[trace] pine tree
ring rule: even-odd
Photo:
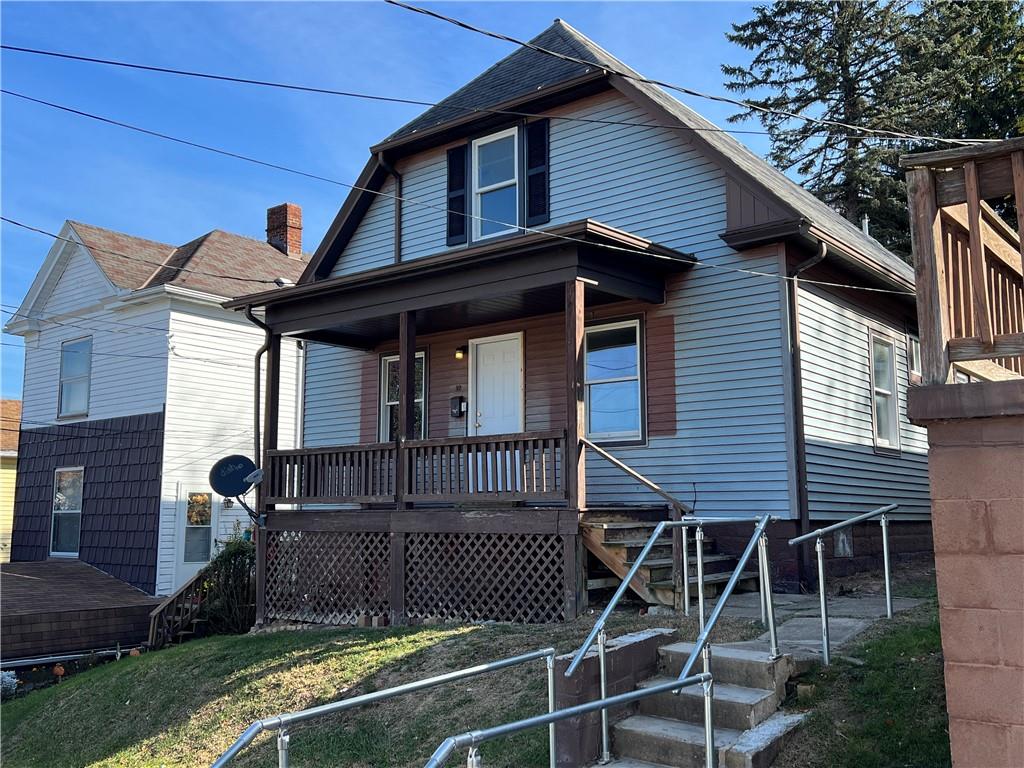
[[[913,6],[908,2],[795,2],[786,0],[755,8],[753,20],[734,25],[727,38],[755,54],[749,66],[723,66],[729,89],[747,95],[746,100],[762,109],[801,113],[860,128],[895,131],[924,136],[1003,138],[1024,130],[1024,11],[1021,2],[981,3],[929,0]],[[770,161],[784,171],[793,171],[808,189],[854,223],[869,215],[872,235],[905,258],[910,252],[903,171],[898,166],[899,154],[941,146],[931,142],[909,142],[867,137],[866,133],[832,124],[822,125],[750,108],[730,118],[735,121],[756,115],[771,135]]]

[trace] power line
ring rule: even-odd
[[[96,246],[86,245],[87,248],[116,256],[125,259],[151,265],[181,273],[187,273],[223,279],[228,279],[243,282],[276,285],[274,280],[240,277],[232,275],[213,273],[182,267],[171,266],[165,261],[161,262],[149,260]],[[83,245],[79,241],[29,225],[23,223],[5,216],[0,216],[0,220],[18,227],[62,241],[76,245]],[[37,101],[16,93],[0,89],[5,93],[27,99],[31,101]],[[168,258],[176,252],[177,248],[173,248]]]
[[[579,244],[592,245],[583,239],[496,219],[449,209],[445,206],[419,199],[401,196],[326,177],[211,146],[171,136],[129,124],[20,94],[0,87],[0,93],[5,93],[35,103],[154,137],[286,172],[404,203],[419,205],[446,214],[454,214],[483,222],[500,224],[505,228]],[[690,263],[696,267],[703,267],[767,278],[788,281],[796,278],[780,274],[723,265],[698,260]],[[800,278],[800,283],[878,293],[914,296],[912,291],[862,286]],[[650,256],[649,253],[624,246],[604,245],[604,249],[636,255]]]
[[[635,72],[612,68],[606,65],[554,51],[514,37],[482,28],[432,10],[408,4],[399,0],[383,0],[388,4],[446,22],[469,31],[524,47],[558,59],[601,69],[631,80],[675,91],[699,98],[725,103],[768,114],[775,114],[786,118],[802,120],[814,124],[841,128],[882,138],[895,138],[907,140],[944,142],[958,146],[993,141],[989,139],[954,139],[942,137],[925,136],[883,129],[874,129],[778,109],[774,109],[726,96],[706,93],[668,82],[644,77]]]
[[[239,84],[243,84],[317,94],[352,98],[380,102],[427,107],[439,107],[461,111],[470,114],[490,114],[521,118],[532,118],[545,117],[558,121],[577,122],[647,128],[658,128],[681,131],[754,135],[772,135],[769,131],[746,129],[731,129],[714,126],[694,127],[675,124],[650,123],[538,113],[464,105],[448,102],[434,102],[425,100],[382,95],[225,75],[100,58],[78,54],[8,45],[0,45],[3,50],[129,69]]]

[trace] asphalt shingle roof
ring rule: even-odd
[[[296,282],[309,259],[305,254],[300,258],[289,257],[265,242],[220,230],[213,230],[183,245],[177,247],[78,222],[69,222],[110,281],[119,288],[134,290],[160,285],[173,285],[230,299],[253,291],[260,283],[231,279],[237,277],[270,281],[280,278]]]

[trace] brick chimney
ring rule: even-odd
[[[286,203],[272,207],[267,210],[267,242],[289,257],[300,258],[302,251],[302,214],[301,207],[292,203]]]

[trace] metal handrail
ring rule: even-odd
[[[359,696],[330,703],[304,710],[283,714],[253,722],[225,752],[212,764],[211,768],[223,768],[261,732],[277,730],[278,768],[288,768],[288,727],[298,723],[389,699],[444,684],[515,666],[527,662],[544,658],[547,662],[548,702],[549,712],[553,712],[555,703],[554,668],[555,648],[548,647],[519,655],[470,667]],[[555,734],[553,723],[549,730],[550,767],[555,767]]]
[[[882,531],[883,549],[884,578],[887,618],[892,619],[893,611],[887,513],[897,509],[899,504],[890,504],[788,540],[791,546],[815,539],[815,549],[817,562],[822,641],[822,661],[825,666],[830,665],[830,645],[824,559],[824,536],[859,523],[878,517]]]
[[[706,698],[712,680],[710,674],[699,674],[687,678],[659,684],[570,707],[545,714],[484,729],[471,731],[446,738],[438,747],[425,765],[425,768],[441,768],[456,749],[467,747],[471,748],[470,763],[479,766],[479,757],[476,753],[476,747],[487,741],[545,725],[552,725],[556,722],[610,707],[633,702],[646,697],[672,691],[677,692],[683,688],[700,683],[704,685]]]

